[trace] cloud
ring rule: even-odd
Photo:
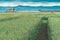
[[[12,7],[20,5],[25,6],[60,6],[60,3],[58,2],[2,2],[1,1],[0,6],[11,6]]]
[[[19,5],[14,2],[2,2],[1,1],[0,6],[17,6]]]

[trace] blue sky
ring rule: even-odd
[[[16,2],[0,2],[0,6],[5,6],[3,7],[9,6],[13,7],[11,6],[15,7],[13,6],[20,6],[18,5],[25,6],[35,6],[33,7],[42,6],[48,6],[46,7],[50,6],[48,7],[55,6],[60,6],[60,2],[20,2],[22,1],[18,2],[14,1]]]
[[[0,0],[0,6],[16,6],[20,5],[25,6],[60,6],[60,0]]]
[[[28,2],[60,2],[60,0],[0,0],[1,1],[17,1]]]
[[[60,0],[0,0],[0,11],[4,11],[3,10],[5,11],[7,7],[15,7],[17,11],[18,10],[34,10],[45,9],[56,10],[60,10]]]

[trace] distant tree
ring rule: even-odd
[[[15,12],[15,8],[7,8],[7,12]]]
[[[40,9],[37,11],[42,11]]]

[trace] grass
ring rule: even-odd
[[[60,40],[60,18],[53,17],[48,19],[51,21],[49,21],[49,25],[50,27],[49,26],[50,31],[49,36],[50,34],[50,40]]]
[[[0,40],[35,40],[37,33],[38,28],[37,30],[38,27],[37,26],[40,21],[41,17],[40,19],[40,15],[38,18],[38,16],[34,14],[35,15],[31,14],[19,14],[19,12],[16,16],[16,13],[9,14],[5,13],[7,14],[1,13],[0,12],[1,17],[0,15]]]
[[[42,17],[48,17],[49,19],[49,27],[50,31],[49,32],[49,36],[50,40],[59,40],[60,39],[59,36],[60,38],[59,33],[60,35],[59,30],[60,26],[59,22],[60,22],[59,14],[60,12],[20,12],[22,13],[16,12],[17,13],[11,12],[9,13],[7,12],[3,13],[0,13],[0,40],[35,40],[38,32],[38,29],[41,27],[37,24],[42,24],[40,22]]]

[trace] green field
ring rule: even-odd
[[[49,24],[50,34],[49,32],[50,36],[50,40],[60,40],[60,18],[58,17],[59,18],[53,17],[51,18],[50,19]]]
[[[11,12],[7,13],[9,12],[5,13],[0,13],[0,40],[35,40],[39,29],[41,27],[37,25],[41,24],[41,21],[42,17],[48,17],[49,21],[49,28],[48,26],[49,38],[51,40],[59,40],[60,38],[60,28],[59,30],[60,26],[59,23],[60,25],[60,13],[59,15],[60,12],[27,12],[23,13],[25,12],[18,13],[20,12],[16,13],[18,12],[15,13]]]

